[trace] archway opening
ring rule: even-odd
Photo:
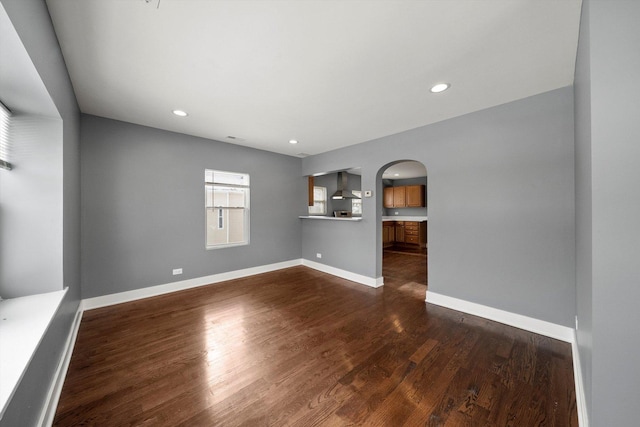
[[[427,170],[423,163],[413,160],[399,160],[383,166],[378,173],[379,188],[382,196],[379,202],[382,215],[382,240],[381,263],[385,286],[400,288],[419,295],[424,299],[428,282],[427,259],[428,261]]]

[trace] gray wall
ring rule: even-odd
[[[79,174],[79,112],[71,84],[44,0],[0,0],[11,20],[33,62],[63,121],[63,145],[62,149],[63,187],[62,213],[63,217],[63,250],[62,257],[64,286],[69,288],[66,297],[42,340],[0,422],[2,426],[28,426],[35,425],[45,400],[49,385],[55,371],[79,303],[80,287],[80,271],[79,267],[80,241],[79,212],[80,199]]]
[[[381,277],[382,171],[392,162],[399,160],[416,160],[422,162],[429,172],[428,204],[429,208],[429,289],[435,292],[567,326],[573,326],[575,311],[574,166],[573,90],[567,87],[518,101],[343,149],[303,159],[303,174],[362,166],[362,190],[374,190],[374,197],[364,199],[363,220],[357,223],[322,221],[302,221],[303,257],[370,277]],[[317,252],[323,253],[322,261],[315,258]]]
[[[575,174],[576,236],[576,313],[578,320],[577,336],[587,408],[592,408],[591,397],[592,383],[591,379],[592,351],[592,228],[591,118],[590,67],[589,2],[583,1],[574,85],[575,135]]]
[[[640,2],[615,0],[599,1],[586,1],[588,27],[586,46],[581,47],[580,74],[582,85],[577,88],[582,106],[579,118],[583,130],[578,136],[578,145],[583,150],[591,149],[590,164],[587,154],[579,158],[579,168],[585,171],[580,178],[581,196],[591,190],[591,242],[584,235],[589,234],[588,223],[583,217],[578,225],[581,245],[578,249],[581,261],[578,265],[581,271],[578,289],[579,313],[588,323],[578,336],[582,339],[580,349],[591,347],[591,366],[587,365],[586,370],[591,369],[590,400],[591,426],[629,426],[638,424],[637,402],[640,371],[637,366],[640,343],[638,302],[640,298],[640,228],[638,222],[640,211],[639,183],[640,135],[640,82],[637,77],[640,66]],[[590,96],[590,118],[583,103]],[[591,291],[589,291],[589,261],[591,265]],[[581,206],[589,203],[587,199],[577,201]],[[583,253],[591,248],[592,259]],[[585,76],[585,61],[589,71]],[[589,144],[588,129],[589,125],[591,135]],[[591,301],[591,314],[588,306]]]
[[[301,159],[87,115],[83,115],[81,120],[82,208],[82,298],[94,297],[225,272],[300,258],[300,227],[298,215],[303,214],[306,198],[306,181],[301,174]],[[250,173],[250,245],[212,250],[205,250],[204,173],[205,168]],[[172,268],[183,268],[184,275],[172,276]]]
[[[2,171],[3,176],[0,180],[0,193],[3,202],[0,206],[0,287],[0,295],[4,298],[14,298],[59,290],[63,290],[63,212],[62,121],[58,119],[17,113],[12,116],[12,133],[14,141],[11,160],[15,167],[12,171]]]

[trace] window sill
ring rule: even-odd
[[[68,289],[42,294],[4,300],[0,304],[0,409],[0,417],[1,419],[7,405],[11,398],[47,330]]]
[[[205,249],[208,250],[214,250],[228,248],[232,247],[245,246],[249,245],[249,242],[243,242],[241,243],[233,243],[229,244],[219,245],[206,246]]]

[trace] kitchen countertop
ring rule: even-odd
[[[384,221],[403,221],[422,222],[427,221],[427,216],[383,216],[382,219]]]
[[[300,219],[306,219],[323,220],[344,221],[361,221],[363,217],[333,217],[323,216],[317,215],[319,216],[299,216]]]

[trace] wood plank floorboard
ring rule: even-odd
[[[578,426],[570,344],[565,343],[480,318],[425,303],[427,257],[423,255],[398,257],[384,252],[385,287],[374,289],[300,266],[85,312],[56,413],[54,426],[352,426]]]

